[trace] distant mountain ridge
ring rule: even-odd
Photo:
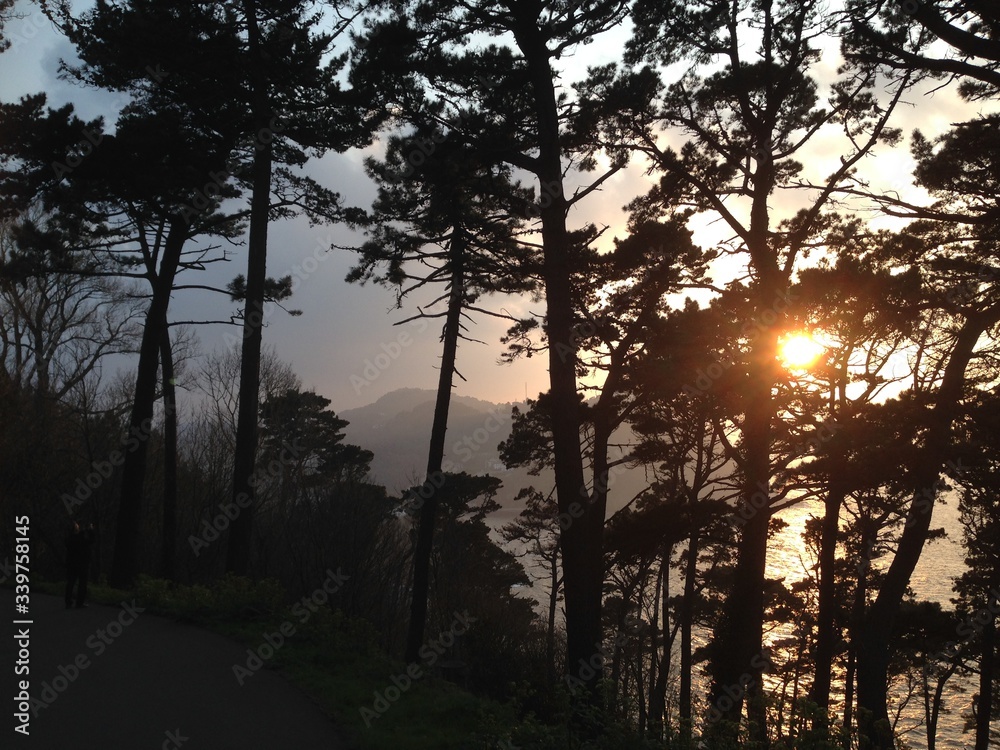
[[[345,429],[346,441],[373,451],[372,479],[396,494],[421,483],[425,474],[436,392],[429,389],[405,388],[389,392],[370,405],[337,413],[350,423]],[[445,456],[445,471],[462,471],[472,474],[491,474],[504,482],[496,498],[502,509],[492,516],[491,523],[498,526],[512,519],[525,505],[513,500],[522,488],[532,485],[545,494],[553,490],[554,478],[550,470],[533,477],[523,468],[507,469],[500,460],[498,444],[510,435],[512,406],[525,410],[525,402],[494,403],[465,396],[453,395],[450,407]],[[644,471],[622,467],[611,475],[609,482],[609,512],[613,512],[629,501],[647,485]]]
[[[370,405],[338,412],[338,416],[350,422],[345,431],[347,441],[371,450],[375,455],[372,465],[373,479],[387,487],[390,492],[399,492],[422,481],[425,470],[436,395],[433,389],[404,388],[387,393]],[[509,436],[513,403],[498,404],[466,396],[454,394],[451,399],[445,456],[457,470],[474,474],[489,473],[499,476],[509,473],[499,459],[498,444]]]

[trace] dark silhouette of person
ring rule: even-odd
[[[80,608],[86,607],[85,602],[91,550],[95,535],[94,525],[90,524],[86,530],[81,529],[79,522],[74,521],[66,540],[66,549],[67,579],[65,593],[65,606],[70,609],[73,605],[73,592],[76,587],[75,607]]]

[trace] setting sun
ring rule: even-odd
[[[813,365],[823,352],[825,348],[808,333],[794,333],[782,338],[779,344],[779,356],[783,364],[790,369],[805,369]]]

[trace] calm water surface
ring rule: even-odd
[[[925,550],[911,580],[911,585],[918,599],[938,602],[946,609],[951,609],[952,584],[965,569],[956,499],[949,499],[946,505],[935,504],[933,527],[944,527],[948,537],[930,544]],[[803,544],[801,536],[809,517],[821,517],[823,510],[822,502],[802,502],[781,512],[778,516],[788,525],[773,539],[769,552],[767,575],[773,578],[784,578],[787,586],[803,578],[816,562],[812,554]],[[937,747],[943,750],[971,750],[974,740],[973,733],[962,733],[962,714],[967,712],[976,686],[969,684],[965,694],[956,694],[954,689],[947,691],[947,702],[952,711],[939,719]],[[905,741],[913,750],[925,750],[926,744],[922,704],[918,696],[914,696],[898,724],[900,731],[906,730]],[[496,529],[515,518],[519,509],[507,507],[492,516],[490,525]],[[771,641],[787,634],[791,628],[777,628],[770,635]],[[672,575],[671,588],[676,591],[681,582]],[[953,688],[960,686],[960,678],[954,677],[949,684]],[[537,598],[545,595],[544,588],[532,592]]]
[[[927,600],[940,603],[944,609],[953,609],[950,599],[955,595],[952,589],[955,579],[965,571],[964,554],[961,543],[961,529],[956,499],[949,497],[943,506],[939,500],[935,505],[932,527],[946,529],[947,536],[926,546],[911,580],[911,586],[918,600]],[[789,525],[777,535],[769,552],[768,577],[785,577],[786,585],[806,577],[806,571],[815,564],[815,559],[803,544],[801,535],[809,518],[822,516],[823,506],[819,501],[801,503],[782,512],[778,516]],[[947,684],[945,699],[952,713],[940,716],[937,734],[937,747],[943,750],[963,750],[974,746],[973,732],[963,733],[963,714],[971,710],[970,702],[978,686],[957,676]],[[915,695],[902,713],[897,729],[904,731],[907,744],[916,750],[927,747],[921,698]],[[965,686],[965,694],[955,690]],[[771,638],[781,636],[780,629]],[[881,562],[888,564],[888,558]]]

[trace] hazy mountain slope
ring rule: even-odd
[[[337,415],[351,422],[345,431],[348,441],[374,451],[373,469],[374,479],[392,491],[398,491],[422,480],[426,465],[429,439],[433,416],[435,391],[423,389],[402,389],[386,394],[371,405],[341,412]],[[497,404],[458,395],[452,397],[446,445],[446,458],[452,462],[451,470],[473,473],[492,473],[498,477],[508,473],[499,461],[498,444],[509,435],[511,404]]]
[[[433,415],[435,391],[426,389],[401,389],[386,394],[372,404],[337,413],[351,423],[345,430],[347,441],[371,450],[375,455],[372,465],[374,481],[385,485],[390,492],[397,493],[423,481]],[[548,471],[534,477],[522,469],[507,470],[499,460],[498,444],[509,436],[512,403],[498,404],[457,395],[452,398],[446,444],[446,470],[482,474],[488,473],[503,479],[504,485],[497,499],[504,509],[492,520],[495,524],[507,521],[523,508],[523,504],[512,502],[521,488],[532,485],[546,493],[552,489],[553,479]],[[646,485],[642,470],[622,470],[612,475],[608,511],[619,509]]]

